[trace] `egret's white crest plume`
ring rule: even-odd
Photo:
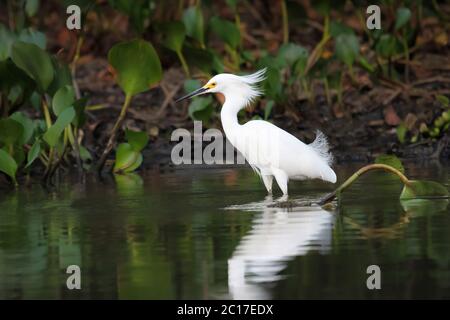
[[[272,193],[272,182],[274,177],[284,195],[288,195],[288,180],[321,179],[332,183],[336,183],[336,174],[331,168],[332,158],[327,140],[323,133],[317,131],[315,141],[307,145],[289,133],[266,121],[260,120],[253,120],[241,125],[238,121],[237,113],[247,106],[263,93],[259,85],[265,78],[266,68],[249,75],[241,76],[230,74],[219,74],[210,79],[204,86],[177,100],[177,102],[195,96],[208,93],[223,93],[225,100],[221,112],[222,125],[227,138],[234,147],[244,156],[251,166],[261,177],[268,192]]]

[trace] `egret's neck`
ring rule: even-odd
[[[221,112],[221,120],[223,129],[227,137],[234,146],[234,140],[241,126],[238,121],[238,113],[241,109],[245,107],[248,101],[245,99],[245,95],[241,94],[238,92],[233,92],[233,94],[224,93],[225,98],[225,102],[222,107]]]

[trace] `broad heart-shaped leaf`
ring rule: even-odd
[[[75,116],[75,111],[73,107],[70,107],[61,112],[56,121],[47,131],[44,135],[43,138],[51,147],[55,147],[63,131],[71,122]]]
[[[10,116],[10,118],[18,122],[22,125],[23,129],[22,134],[18,140],[18,143],[21,145],[27,144],[33,135],[35,127],[35,123],[31,119],[21,112],[16,112]]]
[[[73,105],[75,101],[75,94],[74,90],[72,86],[66,85],[58,90],[55,94],[52,100],[52,107],[55,114],[57,116],[64,110]]]
[[[9,176],[10,176],[13,181],[16,182],[16,178],[17,164],[13,158],[5,151],[2,149],[0,149],[0,171],[3,172]]]
[[[189,106],[188,112],[190,117],[194,120],[208,121],[210,118],[212,114],[213,110],[212,102],[212,98],[213,97],[210,96],[206,97],[198,97],[193,99]]]
[[[213,31],[218,37],[232,48],[235,49],[237,48],[240,42],[240,33],[238,29],[235,24],[231,22],[217,17],[213,17],[210,21],[210,25]]]
[[[39,139],[36,139],[36,140],[31,148],[28,152],[27,157],[27,163],[25,167],[26,168],[30,166],[37,158],[40,154],[41,150],[41,143]]]
[[[335,51],[338,58],[348,66],[352,65],[359,54],[359,45],[358,38],[354,34],[350,34],[344,33],[336,37],[335,44]]]
[[[137,153],[129,143],[122,143],[117,147],[116,154],[116,158],[114,168],[114,173],[121,172],[129,172],[134,171],[138,167],[139,167],[142,162],[142,156],[139,151]]]
[[[135,131],[127,129],[125,133],[127,141],[132,147],[134,151],[139,152],[146,146],[149,140],[149,138],[146,132],[139,131]]]
[[[403,27],[409,21],[411,17],[411,13],[410,9],[403,7],[399,8],[398,8],[396,13],[395,30],[397,30]]]
[[[378,156],[377,156],[374,162],[377,164],[383,164],[388,165],[396,169],[402,173],[406,172],[405,171],[405,170],[402,163],[399,158],[394,155],[389,155],[383,154]]]
[[[117,73],[117,80],[119,85],[126,94],[132,96],[136,94],[147,90],[152,85],[160,81],[162,74],[162,70],[159,58],[153,46],[147,41],[138,39],[127,42],[124,42],[117,44],[111,48],[108,54],[108,60]]]
[[[21,123],[15,120],[10,118],[5,118],[7,119],[0,119],[0,142],[3,142],[6,146],[12,145],[18,141],[22,136],[24,129]]]
[[[204,47],[204,23],[203,16],[201,10],[199,6],[193,6],[188,8],[184,12],[183,17],[183,21],[186,28],[186,34],[191,37],[195,39]]]
[[[53,66],[49,55],[41,48],[34,44],[18,41],[13,44],[11,52],[11,58],[14,63],[36,82],[41,92],[45,91],[53,80],[54,74]]]
[[[183,44],[185,39],[186,33],[185,27],[183,23],[179,21],[172,21],[174,22],[169,22],[161,24],[159,28],[163,33],[163,45],[171,50],[177,52],[181,52]]]
[[[401,200],[421,198],[437,198],[448,197],[449,195],[448,189],[444,186],[437,182],[433,181],[414,180],[410,180],[409,184],[405,184],[400,197]]]

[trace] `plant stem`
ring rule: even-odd
[[[182,65],[184,71],[187,77],[190,78],[190,71],[186,61],[182,52],[181,51],[177,51],[177,54],[180,61]]]
[[[288,16],[286,4],[285,0],[280,0],[281,6],[282,21],[283,27],[283,43],[285,43],[285,44],[289,42],[289,31]]]
[[[390,166],[383,164],[371,164],[366,166],[365,166],[360,169],[351,176],[335,190],[320,200],[319,200],[318,204],[321,205],[325,204],[331,201],[342,192],[347,188],[357,179],[362,175],[369,171],[374,170],[383,170],[394,174],[398,176],[402,182],[407,186],[410,182],[406,176],[398,170]]]
[[[118,130],[122,124],[125,118],[127,110],[130,104],[132,96],[128,94],[127,94],[119,116],[111,132],[106,146],[100,159],[98,163],[97,168],[98,173],[100,173],[104,166],[108,156],[112,149],[114,145]]]

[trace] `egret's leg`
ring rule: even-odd
[[[287,174],[283,171],[279,169],[273,169],[272,171],[275,177],[277,183],[279,187],[283,193],[283,195],[287,195],[288,193],[288,178]]]
[[[269,194],[272,194],[272,190],[273,176],[271,175],[262,175],[262,179],[267,190]]]

